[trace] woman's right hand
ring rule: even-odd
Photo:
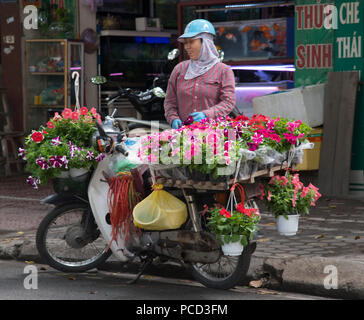
[[[179,119],[175,119],[172,123],[172,127],[173,129],[177,129],[182,126],[182,121]]]

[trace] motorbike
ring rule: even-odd
[[[201,214],[203,209],[202,204],[210,205],[216,202],[217,196],[216,190],[204,190],[197,192],[187,189],[164,188],[185,202],[188,210],[188,217],[186,222],[178,229],[159,231],[150,231],[141,229],[126,242],[122,234],[113,242],[108,200],[109,185],[105,176],[116,157],[128,158],[135,154],[128,145],[128,137],[126,132],[120,128],[119,119],[108,116],[106,120],[100,125],[93,139],[95,145],[103,151],[105,157],[95,169],[75,178],[59,179],[54,180],[55,193],[44,199],[43,203],[55,205],[54,209],[45,216],[38,228],[36,236],[36,245],[42,259],[53,268],[65,272],[83,272],[99,266],[107,260],[112,253],[119,261],[126,262],[138,261],[142,269],[130,283],[136,282],[150,263],[164,263],[172,261],[190,269],[194,278],[205,286],[218,289],[230,289],[240,282],[246,275],[249,268],[252,253],[255,251],[256,242],[250,240],[240,256],[232,256],[224,255],[215,235],[209,231],[206,215]],[[144,181],[148,181],[148,171],[145,172]]]

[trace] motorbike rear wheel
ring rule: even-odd
[[[249,243],[244,249],[242,254],[238,256],[232,256],[222,255],[218,261],[212,264],[191,263],[192,276],[199,282],[205,286],[211,288],[226,290],[233,288],[236,285],[243,280],[247,273],[250,265],[251,255],[255,251],[256,243]],[[256,204],[253,200],[247,201],[246,207],[258,208]],[[208,231],[206,224],[206,220],[202,217],[201,222],[202,229]]]
[[[77,203],[73,203],[65,205],[58,206],[48,213],[39,225],[36,236],[36,244],[40,255],[48,265],[60,271],[67,272],[83,272],[96,267],[107,260],[111,254],[111,250],[106,251],[107,245],[103,239],[95,223],[91,212],[87,204]]]

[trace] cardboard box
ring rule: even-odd
[[[313,128],[310,133],[308,137],[309,141],[314,143],[314,148],[312,149],[305,149],[304,151],[303,160],[302,164],[297,165],[294,169],[299,171],[310,170],[317,170],[319,169],[320,157],[321,148],[323,132],[323,128],[322,127],[320,128]]]
[[[324,113],[324,98],[325,84],[321,84],[315,85],[292,89],[281,92],[266,95],[254,98],[253,101],[254,114],[262,114],[269,117],[280,117],[303,121],[311,127],[317,127],[323,125],[324,121],[323,115]]]

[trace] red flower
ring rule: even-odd
[[[39,143],[44,139],[44,138],[43,134],[40,132],[34,132],[31,136],[31,138],[34,142]]]
[[[243,204],[241,203],[240,202],[237,206],[237,211],[242,212],[240,213],[245,213],[245,209]]]
[[[88,111],[87,107],[83,107],[80,109],[81,115],[87,115]]]
[[[249,120],[249,118],[243,115],[240,115],[236,117],[235,120],[236,121],[245,121]]]
[[[220,215],[222,215],[226,217],[227,218],[231,218],[231,213],[225,209],[221,209],[220,211]]]

